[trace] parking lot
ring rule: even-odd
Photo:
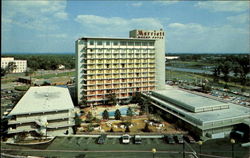
[[[85,137],[81,136],[77,137],[57,137],[51,144],[45,145],[40,145],[29,147],[25,147],[2,144],[2,152],[11,154],[22,155],[29,155],[49,157],[68,158],[73,157],[80,158],[101,158],[107,157],[132,158],[141,157],[148,158],[152,158],[152,148],[157,149],[156,153],[155,158],[171,157],[175,158],[182,157],[183,145],[175,143],[176,144],[167,144],[163,139],[159,138],[142,138],[142,144],[134,144],[131,140],[129,144],[122,144],[119,138],[107,138],[104,144],[97,144],[97,138]],[[216,155],[220,157],[231,157],[232,151],[232,146],[229,141],[229,139],[220,139],[216,140],[210,140],[202,144],[202,151],[203,157],[213,157],[210,155]],[[249,154],[249,148],[242,148],[239,143],[236,143],[234,147],[235,153],[235,158],[248,158]],[[199,146],[197,143],[189,145],[199,154]],[[186,146],[186,157],[190,157],[191,150]]]

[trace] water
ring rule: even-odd
[[[169,66],[166,67],[167,70],[178,71],[186,72],[197,73],[207,74],[212,75],[213,73],[213,72],[209,70],[199,69],[185,68],[180,68]],[[234,76],[234,73],[231,72],[230,74],[229,72],[229,76]],[[247,77],[250,77],[250,74],[248,74]]]
[[[168,66],[165,68],[168,70],[179,71],[188,72],[195,73],[199,73],[212,74],[212,72],[208,70],[197,69],[185,68],[180,68]]]
[[[128,107],[121,107],[123,108],[119,108],[119,109],[121,113],[121,115],[126,115],[127,113],[127,111]],[[111,116],[115,116],[115,112],[116,110],[112,111],[109,111],[108,110],[109,116],[113,117]],[[101,112],[100,114],[101,116],[103,112]]]

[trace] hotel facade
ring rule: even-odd
[[[136,92],[147,92],[164,87],[165,83],[165,38],[164,31],[161,30],[157,31],[134,30],[130,32],[130,38],[105,38],[85,37],[81,38],[76,41],[76,49],[77,61],[76,59],[77,74],[76,79],[78,104],[86,106],[97,105],[101,105],[105,104],[111,94],[115,94],[115,95],[119,102],[125,101],[131,97]]]

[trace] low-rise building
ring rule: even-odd
[[[62,87],[44,86],[42,87],[31,87],[16,105],[8,115],[9,120],[8,123],[9,128],[8,129],[8,134],[14,134],[24,132],[30,132],[28,133],[34,132],[43,135],[52,136],[73,134],[72,126],[75,124],[74,119],[74,106],[68,89]]]
[[[228,136],[238,125],[249,126],[248,124],[244,124],[250,119],[250,109],[242,106],[230,103],[220,101],[209,98],[177,89],[173,88],[169,88],[165,90],[152,91],[150,95],[143,95],[150,98],[152,105],[164,111],[164,117],[176,120],[181,126],[198,135],[206,137],[215,138]]]
[[[1,68],[6,68],[9,64],[11,62],[15,63],[16,67],[13,71],[12,73],[21,73],[26,71],[27,69],[27,60],[14,60],[14,58],[12,57],[2,57],[1,60]]]

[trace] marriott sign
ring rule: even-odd
[[[161,30],[159,31],[154,30],[154,31],[137,30],[136,31],[136,38],[142,38],[157,39],[163,39],[164,37],[164,31]]]

